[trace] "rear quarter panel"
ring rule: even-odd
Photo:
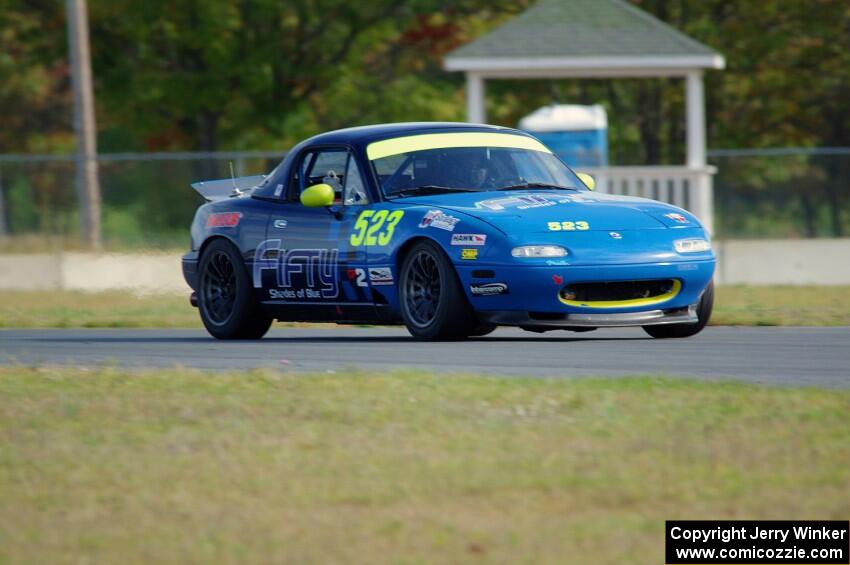
[[[237,246],[246,262],[252,261],[256,247],[265,237],[267,223],[270,212],[270,204],[262,200],[250,198],[235,198],[228,200],[208,203],[200,207],[197,211],[191,227],[192,246],[193,250],[200,250],[204,243],[215,237],[222,237],[230,241]],[[215,220],[227,214],[239,214],[238,220],[232,225],[227,222],[219,222]]]
[[[184,256],[183,261],[184,278],[192,289],[197,289],[197,265],[200,260],[202,252],[206,245],[215,238],[224,238],[238,248],[248,274],[252,272],[254,255],[257,246],[265,237],[267,224],[270,213],[270,203],[263,200],[247,197],[240,197],[204,204],[197,210],[190,229],[192,251]]]

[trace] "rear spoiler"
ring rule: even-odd
[[[250,176],[204,181],[194,183],[190,185],[207,201],[216,201],[231,197],[239,196],[244,192],[256,187],[264,181],[266,177],[265,175]]]

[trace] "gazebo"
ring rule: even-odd
[[[706,69],[724,69],[725,61],[723,56],[636,7],[622,0],[543,0],[489,33],[450,53],[444,60],[445,70],[465,72],[468,122],[486,123],[485,96],[485,80],[503,79],[684,77],[686,96],[686,164],[682,166],[607,167],[587,171],[596,176],[598,191],[643,196],[667,201],[692,211],[712,230],[712,168],[706,165],[706,152],[703,74]]]

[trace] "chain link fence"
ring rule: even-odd
[[[714,179],[715,237],[719,239],[841,237],[850,235],[850,148],[826,149],[718,150],[709,152],[709,161],[719,169]],[[99,157],[99,171],[102,194],[103,234],[107,249],[160,248],[185,248],[188,238],[188,226],[201,199],[188,185],[193,181],[229,177],[231,162],[237,176],[260,174],[270,171],[283,157],[282,152],[153,153],[104,154]],[[55,247],[72,248],[79,245],[79,218],[74,179],[74,162],[72,156],[28,155],[2,155],[0,163],[0,251],[37,251]]]
[[[850,148],[787,148],[751,150],[717,150],[709,152],[709,161],[718,168],[714,179],[715,229],[718,238],[825,238],[850,236]]]
[[[98,159],[102,201],[102,225],[106,249],[162,248],[184,248],[188,241],[188,228],[196,208],[204,201],[188,184],[199,180],[229,177],[231,163],[236,176],[260,174],[270,171],[282,158],[284,152],[222,152],[217,153],[133,153],[100,155]],[[74,181],[74,161],[72,156],[22,155],[3,155],[0,159],[0,234],[5,241],[2,245],[5,251],[36,251],[42,248],[73,248],[79,245],[79,210]]]

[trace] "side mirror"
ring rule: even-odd
[[[322,183],[311,186],[305,189],[300,196],[300,203],[306,207],[327,207],[333,205],[335,196],[334,190],[330,185]]]
[[[590,174],[578,172],[577,175],[582,182],[586,185],[589,190],[595,190],[595,180]]]

